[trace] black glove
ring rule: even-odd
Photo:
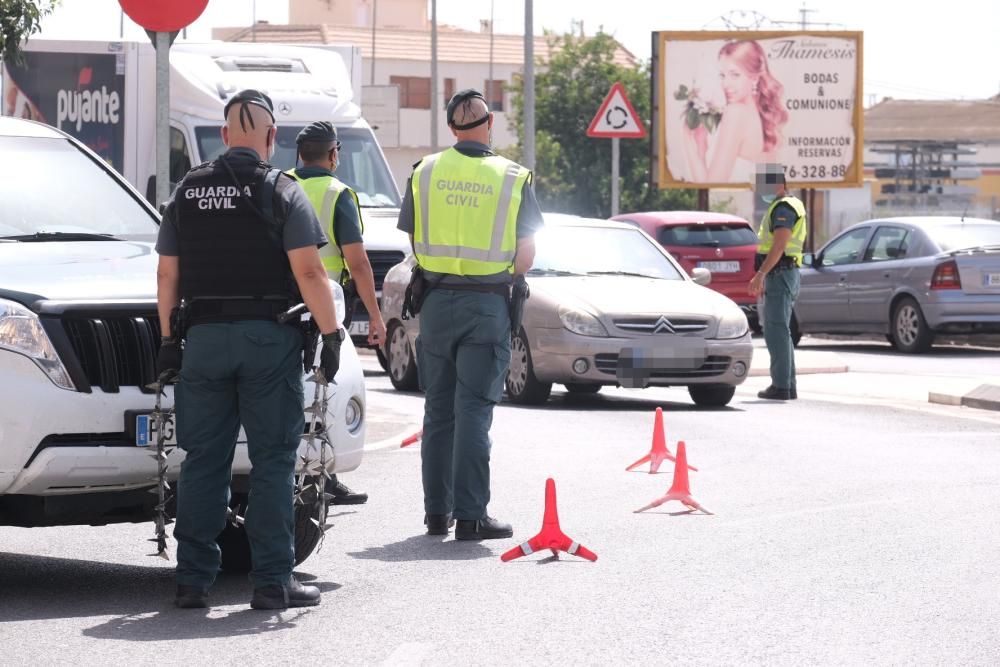
[[[180,370],[182,363],[182,356],[181,343],[179,339],[171,337],[163,337],[158,354],[156,370],[158,378],[166,372],[171,372],[176,375]]]
[[[327,383],[333,382],[334,378],[340,367],[340,361],[341,347],[344,335],[343,330],[339,328],[336,332],[322,335],[322,348],[320,358],[320,369],[322,370]]]

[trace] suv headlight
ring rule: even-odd
[[[727,339],[742,338],[748,331],[749,327],[747,319],[744,313],[738,309],[732,309],[724,315],[720,321],[717,332],[716,338],[721,339]]]
[[[345,317],[346,305],[344,293],[342,287],[334,281],[330,280],[331,289],[333,293],[338,326],[343,326]]]
[[[607,330],[595,316],[588,312],[578,309],[563,306],[559,308],[558,315],[563,325],[567,330],[580,335],[594,337],[608,337]]]
[[[33,360],[55,385],[72,391],[76,389],[64,365],[58,356],[37,315],[17,302],[0,299],[0,348],[21,354]]]

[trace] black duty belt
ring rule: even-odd
[[[192,299],[188,305],[187,316],[189,325],[203,323],[240,321],[245,320],[275,320],[277,316],[288,310],[290,303],[289,299],[280,297],[270,298],[215,298],[208,297]]]
[[[497,294],[502,296],[509,297],[511,288],[509,283],[482,284],[472,283],[449,283],[441,282],[436,285],[436,289],[445,290],[467,291],[483,293]]]

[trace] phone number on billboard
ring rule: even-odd
[[[846,175],[847,169],[847,165],[819,165],[791,166],[785,165],[784,168],[786,178],[795,179],[807,179],[842,178]]]

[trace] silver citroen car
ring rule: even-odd
[[[505,391],[514,403],[537,404],[547,401],[554,383],[562,384],[569,393],[593,394],[606,385],[635,388],[685,386],[696,405],[726,406],[748,374],[753,350],[746,316],[732,300],[704,286],[712,278],[706,269],[695,269],[692,278],[645,231],[624,223],[546,213],[546,227],[536,235],[536,260],[527,277],[531,293],[526,305],[523,325],[512,340],[512,357]],[[392,383],[399,390],[418,390],[414,342],[419,330],[417,319],[402,320],[401,305],[414,261],[412,255],[389,271],[384,282],[382,308],[388,331],[385,354]]]

